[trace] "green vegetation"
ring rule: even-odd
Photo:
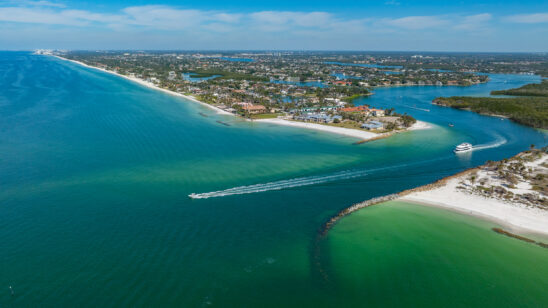
[[[195,96],[198,101],[199,99],[199,101],[214,105],[215,103],[214,96],[209,94],[205,94],[201,95],[197,95]]]
[[[191,74],[191,76],[189,77],[196,78],[206,78],[211,77],[217,75],[213,73],[203,72],[189,71],[190,72],[185,72]],[[216,74],[219,75],[221,74]]]
[[[364,130],[361,128],[361,124],[360,122],[352,121],[346,120],[348,121],[340,121],[337,123],[334,122],[330,123],[317,123],[319,124],[323,124],[325,125],[339,127],[353,129]]]
[[[434,104],[460,109],[467,109],[478,113],[492,115],[498,115],[505,116],[518,123],[538,128],[548,129],[548,97],[530,97],[508,98],[493,98],[471,97],[451,97],[445,98],[441,97],[434,100]]]
[[[220,70],[193,70],[186,73],[193,73],[192,77],[199,78],[211,77],[212,76],[218,75],[220,76],[214,79],[234,80],[262,81],[265,82],[269,80],[267,77],[256,76],[252,74],[239,73]]]
[[[523,86],[519,88],[510,89],[506,90],[494,91],[491,92],[492,95],[501,95],[524,96],[539,96],[548,97],[548,80],[544,79],[540,84],[528,84]]]
[[[355,94],[344,98],[342,100],[346,102],[351,102],[356,99],[365,96],[370,95],[370,92],[368,90],[364,89],[361,89],[362,93]]]
[[[459,97],[437,98],[432,102],[436,104],[461,109],[468,109],[475,112],[492,115],[500,115],[508,117],[518,123],[538,128],[548,129],[548,80],[544,80],[539,84],[528,84],[518,88],[490,92],[493,95],[504,95],[521,96],[510,98],[489,98],[467,97]]]
[[[412,125],[416,123],[417,120],[411,116],[406,114],[405,114],[401,116],[401,121],[403,126],[407,128],[411,127]]]

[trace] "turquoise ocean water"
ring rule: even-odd
[[[241,121],[180,98],[143,87],[121,78],[54,58],[21,52],[0,52],[0,306],[181,306],[190,307],[213,306],[251,307],[262,306],[440,306],[460,306],[473,303],[487,307],[522,303],[532,306],[548,306],[548,297],[544,291],[548,283],[548,250],[494,234],[489,223],[440,210],[398,203],[367,209],[343,219],[322,242],[317,241],[317,231],[327,218],[355,202],[425,184],[469,167],[510,156],[528,148],[530,144],[547,145],[545,133],[496,118],[430,105],[432,98],[444,95],[485,95],[492,91],[540,81],[539,77],[520,75],[491,75],[490,83],[468,87],[418,87],[375,89],[376,94],[358,101],[378,107],[390,106],[436,125],[434,129],[409,132],[357,146],[352,138],[287,127]],[[469,155],[457,157],[451,152],[454,145],[466,141],[483,147]],[[210,198],[189,199],[191,193]]]

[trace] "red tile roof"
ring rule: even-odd
[[[246,110],[250,111],[255,110],[266,110],[266,107],[262,105],[249,105],[247,106],[243,106],[243,109]]]
[[[341,108],[340,111],[345,112],[354,112],[367,111],[369,110],[369,106],[365,105],[360,105],[362,106],[353,107]]]

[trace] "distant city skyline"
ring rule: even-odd
[[[246,1],[181,3],[174,1],[134,1],[130,3],[119,1],[36,1],[0,1],[0,50],[27,50],[43,48],[58,49],[131,49],[154,50],[164,49],[197,50],[343,50],[446,51],[511,52],[548,52],[548,2],[517,1],[501,4],[495,1],[462,1],[448,5],[432,1],[380,1],[376,2],[335,4],[327,1],[280,1],[265,3]]]

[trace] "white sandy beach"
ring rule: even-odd
[[[373,139],[384,135],[361,130],[337,127],[330,126],[312,123],[308,123],[284,120],[285,119],[261,119],[253,121],[255,122],[267,123],[304,128],[358,138],[364,140]],[[195,97],[186,95],[162,88],[155,85],[142,79],[123,75],[116,72],[97,67],[91,66],[85,63],[79,61],[68,59],[58,56],[53,56],[59,59],[72,62],[77,64],[121,77],[147,87],[167,93],[171,95],[178,96],[215,110],[219,114],[235,116],[235,115],[222,109],[216,107],[212,105],[199,101]],[[431,124],[422,121],[418,121],[407,130],[416,130],[433,128]]]
[[[444,186],[426,191],[414,192],[401,198],[399,200],[439,207],[487,219],[508,227],[518,232],[533,233],[548,235],[548,211],[543,210],[536,208],[513,202],[507,202],[493,198],[489,198],[460,191],[456,188],[463,177],[459,177],[448,180]]]
[[[98,70],[121,77],[147,87],[157,90],[162,91],[171,95],[178,96],[187,99],[205,106],[216,111],[219,115],[220,114],[235,116],[235,115],[231,113],[221,109],[209,104],[199,101],[195,97],[186,95],[165,89],[164,89],[142,79],[133,77],[126,76],[112,71],[92,66],[86,64],[82,62],[64,58],[57,56],[53,56],[63,60],[68,61],[90,68]]]
[[[279,118],[273,119],[264,119],[254,120],[255,122],[268,123],[310,129],[352,137],[358,138],[362,140],[367,140],[377,138],[382,136],[386,134],[382,134],[374,133],[363,130],[345,128],[325,125],[313,123],[292,121]],[[433,126],[426,122],[418,121],[412,126],[407,130],[413,130],[428,129]]]

